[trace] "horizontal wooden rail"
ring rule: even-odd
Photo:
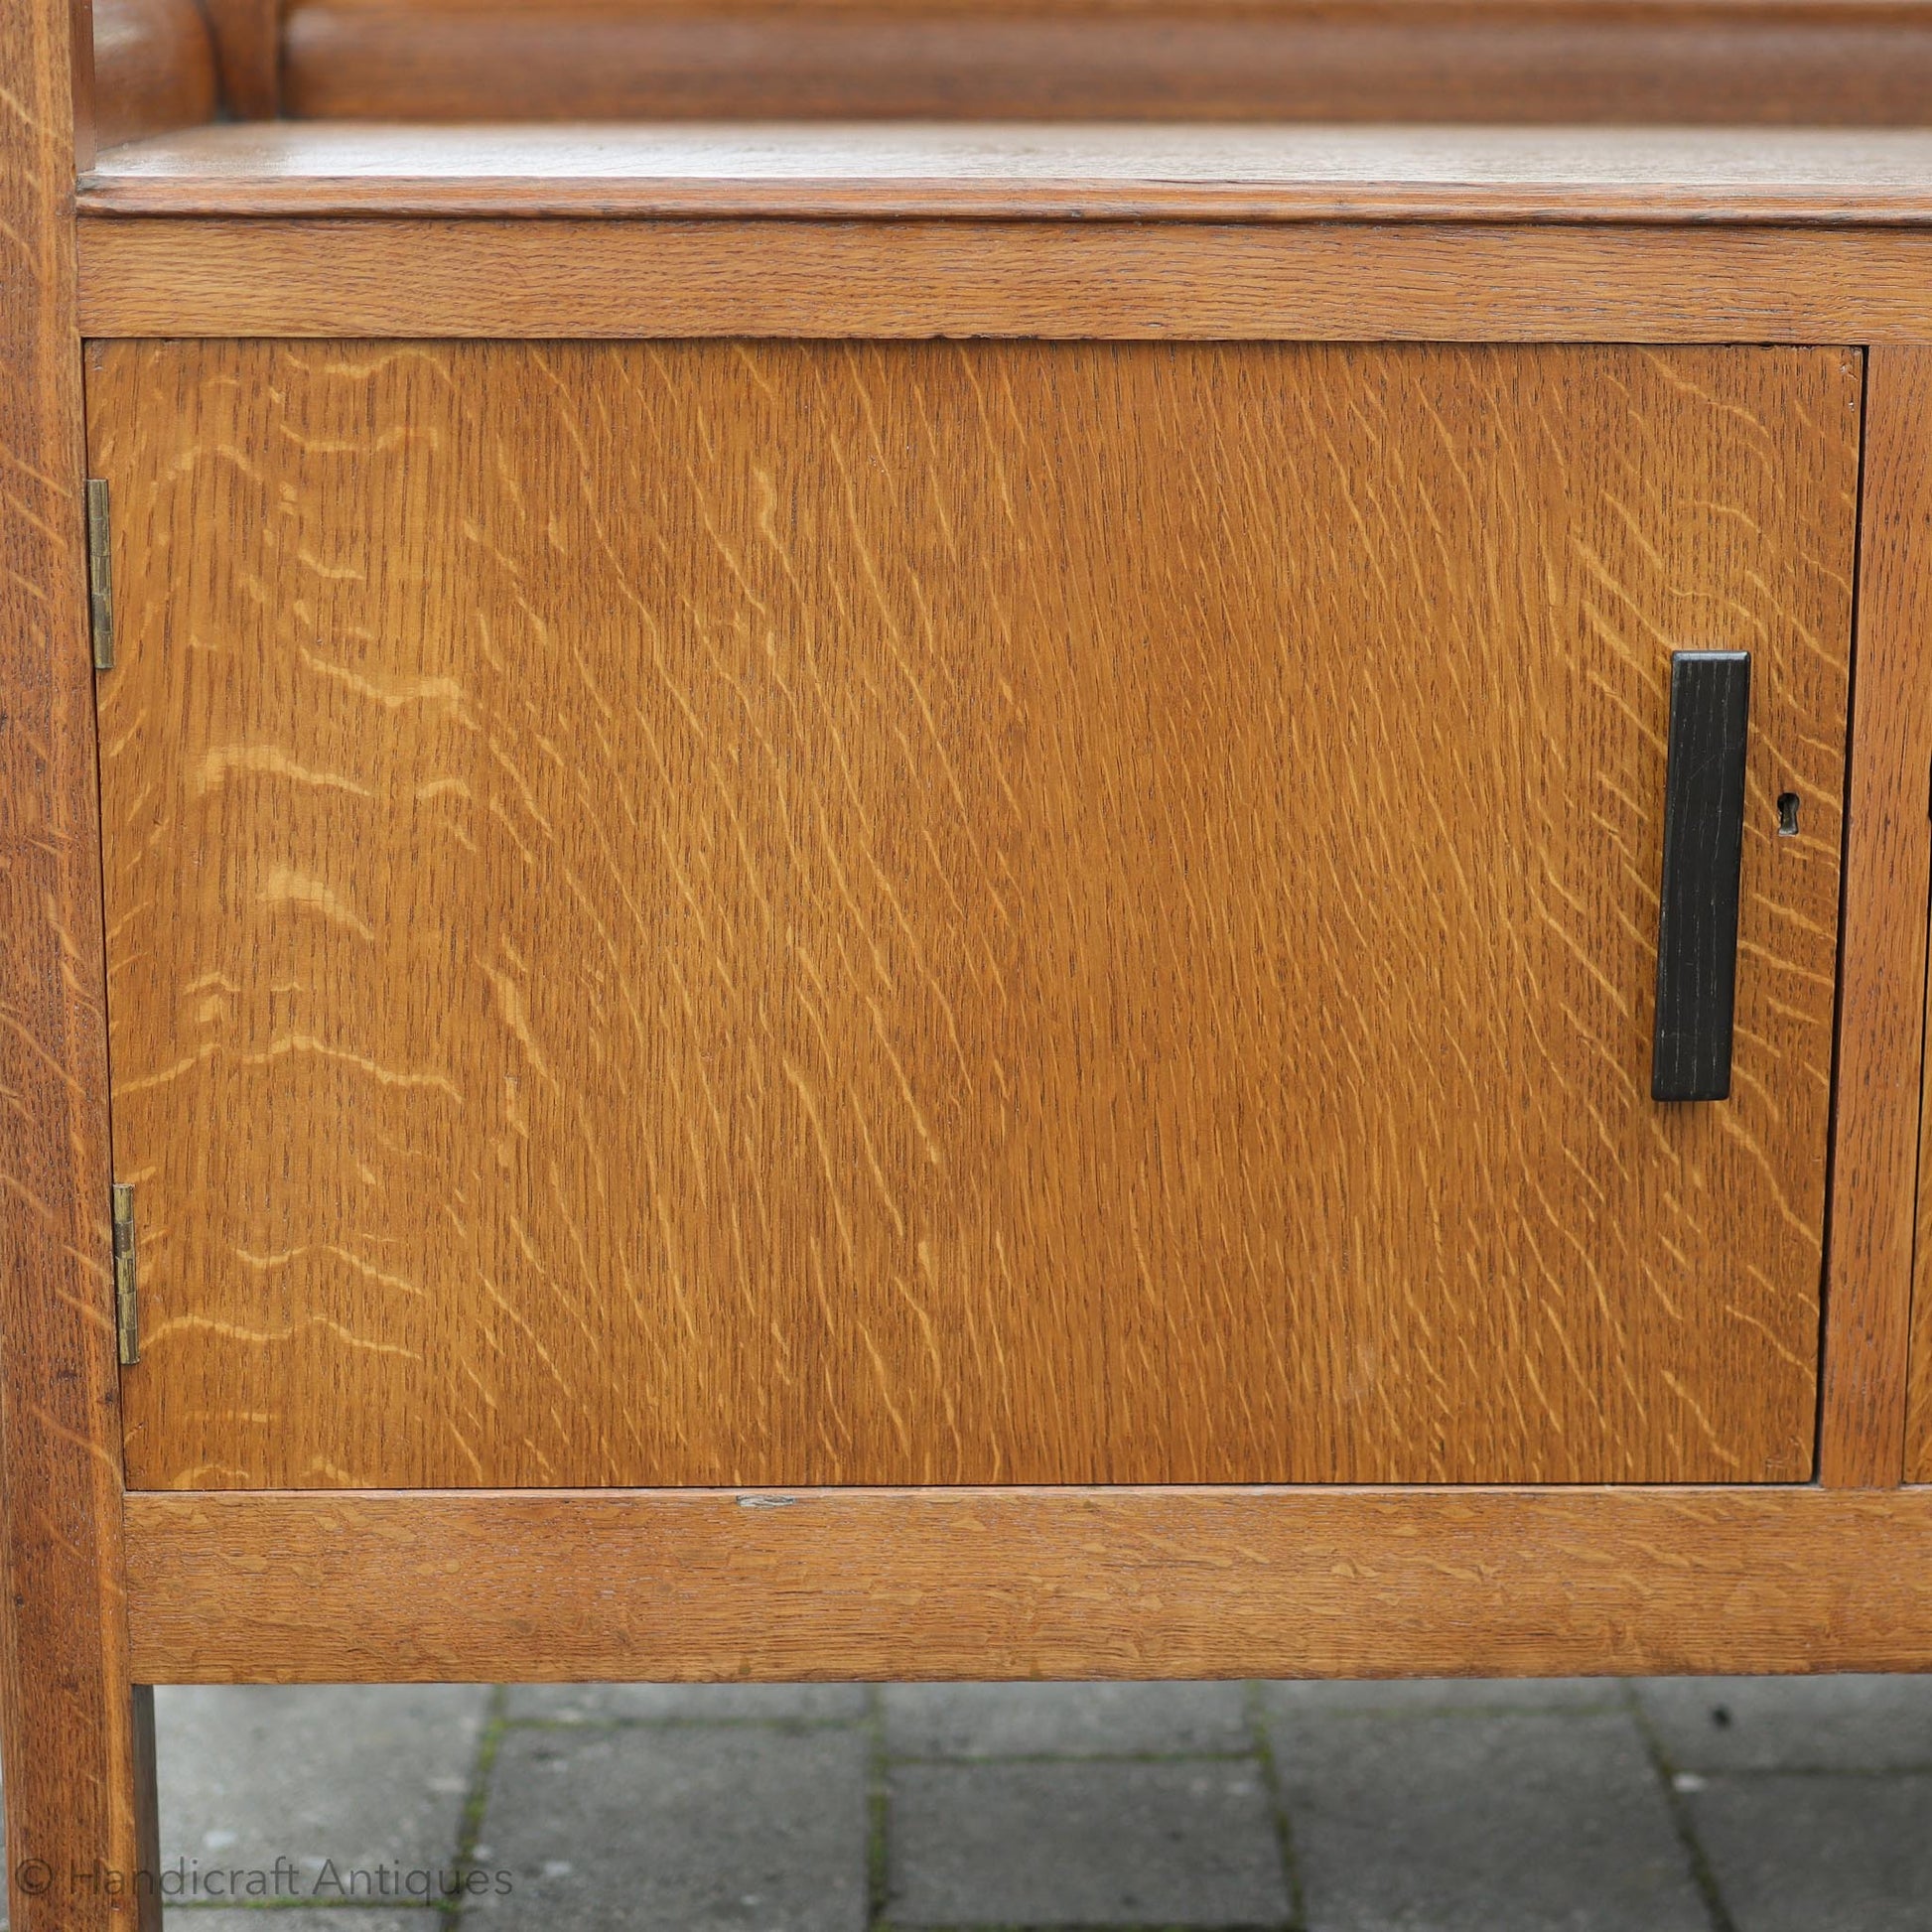
[[[1289,227],[1078,222],[856,221],[197,220],[83,219],[80,234],[81,327],[88,336],[464,337],[488,339],[736,336],[911,338],[957,336],[1083,338],[1871,343],[1932,337],[1932,232],[1906,230],[1558,228],[1311,223]]]
[[[1719,122],[1868,125],[1923,123],[1932,97],[1932,10],[1918,0],[1035,0],[1029,5],[989,5],[980,0],[293,0],[285,18],[284,98],[293,114],[372,120],[691,117],[1144,118]]]
[[[1932,1669],[1932,1492],[1790,1489],[1075,1489],[720,1491],[144,1492],[125,1499],[133,1676],[143,1682],[716,1680],[1453,1675]]]

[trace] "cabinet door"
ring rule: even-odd
[[[135,1187],[145,1342],[126,1378],[127,1472],[136,1486],[1794,1480],[1811,1466],[1862,369],[1846,349],[715,343],[620,345],[115,344],[91,350],[91,442],[114,500],[120,663],[100,680],[116,1173]],[[1650,1088],[1671,656],[1688,647],[1752,653],[1732,1083],[1726,1101],[1660,1105]]]

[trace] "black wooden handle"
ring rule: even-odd
[[[1682,651],[1673,653],[1659,921],[1652,1095],[1658,1101],[1722,1100],[1729,1094],[1749,687],[1750,654],[1742,651]]]

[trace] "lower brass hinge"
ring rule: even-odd
[[[102,479],[89,479],[86,483],[86,526],[90,627],[94,668],[103,672],[114,665],[114,631],[111,561],[109,484]]]
[[[132,1184],[114,1183],[111,1189],[112,1211],[112,1252],[119,1361],[124,1366],[136,1364],[139,1359],[139,1337],[137,1308],[136,1245]]]

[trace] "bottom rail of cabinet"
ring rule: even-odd
[[[1790,1488],[1062,1488],[724,1490],[135,1492],[125,1498],[132,1675],[134,1682],[720,1681],[1627,1674],[1932,1670],[1932,1490]]]

